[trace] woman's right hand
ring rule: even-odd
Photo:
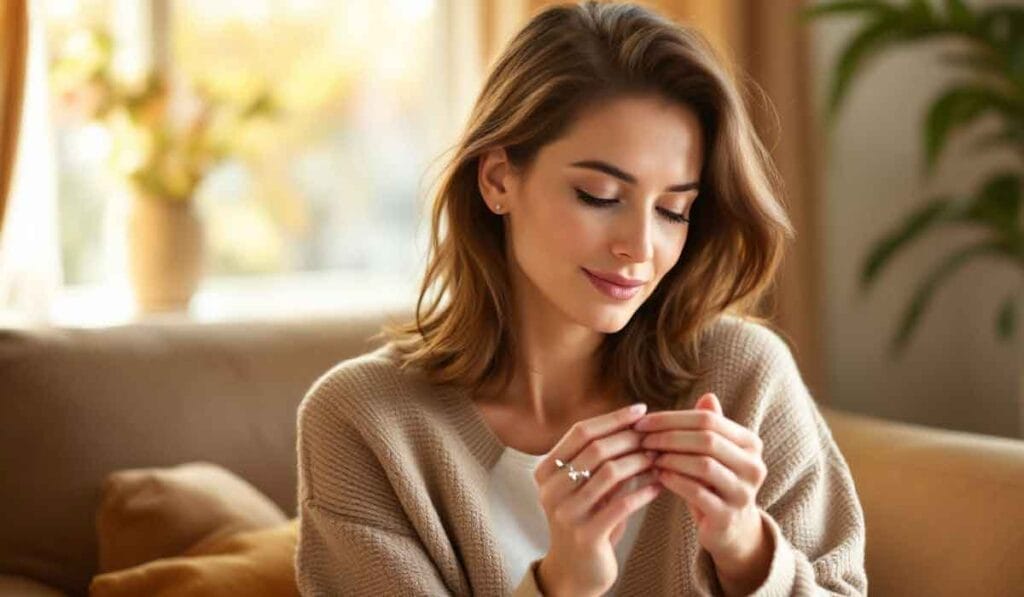
[[[632,429],[632,425],[642,417],[646,409],[634,412],[628,407],[602,415],[576,422],[535,470],[535,478],[549,527],[550,548],[538,567],[538,581],[545,595],[600,595],[611,588],[618,576],[618,564],[614,550],[625,529],[628,517],[656,497],[663,488],[658,482],[643,484],[630,491],[616,495],[622,484],[652,467],[655,455],[641,449],[642,433]],[[576,470],[590,469],[591,477],[573,483],[566,470],[557,468],[556,458],[571,464]]]

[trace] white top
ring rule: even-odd
[[[492,525],[501,542],[509,578],[519,581],[528,570],[530,563],[547,553],[549,546],[548,523],[539,499],[539,490],[533,477],[534,469],[546,455],[533,455],[507,447],[491,471],[488,490]],[[625,532],[615,549],[620,572],[636,538],[647,504],[629,516]],[[651,473],[647,471],[622,485],[619,492],[626,492],[647,481]],[[617,581],[608,594],[614,594]]]

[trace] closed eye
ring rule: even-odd
[[[610,207],[619,202],[619,199],[609,199],[599,198],[589,194],[577,188],[574,188],[578,198],[585,203],[592,206],[600,208],[605,208]],[[690,222],[689,218],[682,214],[665,209],[659,208],[659,213],[668,220],[674,223],[685,224]]]

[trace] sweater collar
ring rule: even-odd
[[[452,383],[432,386],[430,392],[435,394],[444,411],[464,443],[484,470],[490,470],[507,448],[486,422],[474,400],[470,388]],[[398,350],[391,341],[375,350],[379,355],[390,359],[397,364],[400,359]],[[422,372],[418,372],[417,377],[421,377],[422,383],[429,383],[422,377]]]
[[[507,448],[486,422],[474,400],[469,389],[463,386],[449,385],[444,388],[444,397],[448,412],[458,432],[471,452],[484,469],[490,470]]]

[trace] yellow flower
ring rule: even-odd
[[[133,122],[125,109],[120,108],[113,111],[108,120],[112,135],[113,143],[111,162],[116,171],[126,175],[134,173],[144,167],[152,158],[155,146],[154,132]]]

